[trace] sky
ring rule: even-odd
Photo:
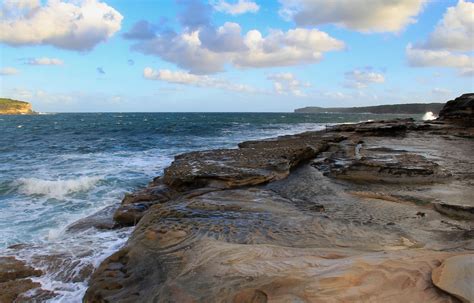
[[[342,107],[402,103],[444,102],[462,94],[474,91],[474,2],[466,0],[186,0],[0,0],[0,96],[29,101],[37,111],[55,112],[287,112],[303,106]]]

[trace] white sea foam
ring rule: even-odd
[[[75,192],[86,191],[94,187],[96,183],[100,181],[102,177],[96,176],[82,176],[76,179],[60,180],[46,180],[35,178],[19,178],[16,183],[19,187],[19,192],[28,195],[42,195],[51,198],[63,199],[67,195]]]
[[[47,302],[81,302],[87,288],[88,277],[83,275],[82,271],[87,270],[91,267],[97,268],[104,259],[122,247],[127,240],[133,228],[124,228],[119,230],[101,231],[91,229],[73,234],[67,233],[51,242],[34,246],[15,252],[15,257],[24,260],[30,265],[43,271],[44,275],[37,277],[31,279],[41,284],[41,288],[53,292],[57,295]],[[52,259],[48,256],[54,256]]]
[[[422,119],[425,121],[434,120],[438,117],[432,113],[434,112],[428,111],[430,112],[426,112],[423,117]]]

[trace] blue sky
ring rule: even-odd
[[[103,1],[95,0],[71,1],[3,0],[0,27],[1,56],[0,67],[0,96],[30,101],[36,110],[57,112],[128,111],[288,111],[305,106],[322,106],[329,107],[421,102],[442,102],[466,92],[474,91],[473,41],[474,23],[474,5],[473,1],[437,0],[294,0],[284,1],[242,0],[179,0]]]

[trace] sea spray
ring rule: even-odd
[[[435,120],[438,117],[432,113],[434,112],[428,111],[430,112],[426,112],[423,117],[422,119],[425,121]]]

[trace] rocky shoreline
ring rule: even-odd
[[[92,275],[83,302],[376,302],[469,302],[473,300],[474,219],[474,94],[467,94],[445,105],[438,120],[423,122],[409,119],[338,125],[325,130],[238,144],[240,148],[192,152],[177,156],[161,177],[155,178],[146,188],[126,196],[118,208],[108,209],[69,228],[113,228],[136,225],[126,245],[104,261]],[[0,284],[28,279],[28,275],[9,275]],[[17,264],[18,271],[24,270],[25,264]]]

